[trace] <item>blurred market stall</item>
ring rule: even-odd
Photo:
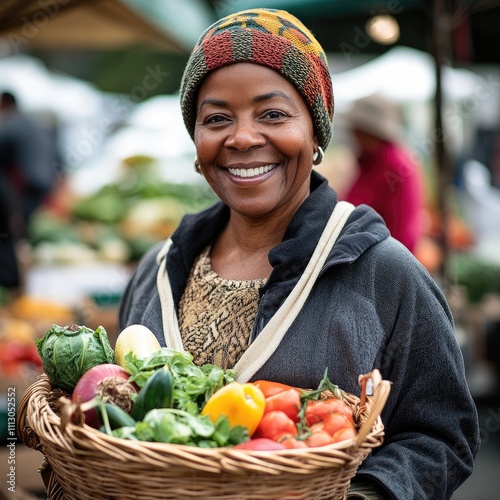
[[[18,0],[6,0],[0,4],[0,57],[12,56],[21,52],[30,54],[43,60],[50,68],[91,81],[104,91],[130,93],[138,86],[148,87],[142,89],[148,96],[176,91],[182,70],[188,55],[200,32],[215,20],[215,11],[203,0],[192,0],[181,2],[174,0],[104,0],[94,1],[68,0],[64,1],[52,0],[46,2]],[[151,71],[155,72],[155,78],[150,75]],[[146,97],[137,95],[137,100]]]
[[[211,19],[210,14],[204,3],[200,1],[183,2],[151,0],[111,0],[89,1],[73,0],[46,2],[18,0],[4,0],[0,7],[0,31],[11,52],[40,49],[49,50],[53,49],[71,51],[88,50],[102,50],[144,45],[170,52],[180,52],[189,50],[200,32]],[[189,18],[190,22],[186,24],[177,22],[184,18]]]

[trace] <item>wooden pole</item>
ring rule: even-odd
[[[446,145],[447,138],[443,118],[442,71],[443,64],[449,53],[449,34],[450,12],[447,5],[447,0],[431,0],[432,10],[433,28],[432,39],[433,45],[432,52],[435,63],[435,75],[436,85],[434,103],[435,101],[434,144],[435,142],[434,155],[436,164],[437,182],[437,205],[441,229],[439,239],[439,244],[442,254],[442,262],[438,277],[444,286],[452,280],[449,271],[449,259],[448,224],[449,217],[448,198],[449,191],[452,180],[452,168]]]

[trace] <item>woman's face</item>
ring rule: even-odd
[[[197,115],[194,138],[199,162],[203,174],[217,195],[234,211],[251,218],[273,217],[282,213],[294,212],[309,195],[313,155],[318,147],[309,110],[300,94],[291,83],[277,72],[267,67],[251,63],[235,63],[218,69],[210,73],[200,88],[197,101]]]

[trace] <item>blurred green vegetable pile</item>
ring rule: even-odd
[[[500,294],[500,266],[483,260],[473,255],[459,254],[453,257],[451,261],[451,272],[457,284],[463,286],[466,291],[469,303],[474,304],[478,304],[489,294]]]
[[[132,262],[138,260],[153,244],[166,238],[174,231],[184,214],[198,211],[217,201],[215,195],[206,183],[190,184],[176,184],[162,181],[154,169],[154,160],[141,157],[135,157],[125,160],[123,174],[115,183],[109,184],[87,197],[74,200],[69,218],[61,217],[48,210],[39,210],[32,219],[29,228],[30,242],[34,249],[34,260],[39,263],[74,263],[92,261]]]

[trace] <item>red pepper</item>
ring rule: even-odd
[[[296,436],[298,433],[297,427],[294,421],[287,416],[287,414],[282,411],[271,411],[271,412],[264,414],[253,436],[255,438],[267,438],[276,440],[284,434]]]
[[[36,368],[41,368],[42,363],[40,356],[34,343],[27,344],[15,341],[10,342],[0,343],[0,371],[9,376],[18,376],[22,371],[24,365],[30,365]]]
[[[266,398],[264,414],[274,411],[282,411],[295,422],[299,422],[299,413],[301,406],[300,394],[296,388],[290,388]]]
[[[281,392],[285,390],[292,389],[296,389],[291,386],[277,382],[275,382],[264,380],[258,380],[252,383],[260,388],[266,398],[270,397]]]

